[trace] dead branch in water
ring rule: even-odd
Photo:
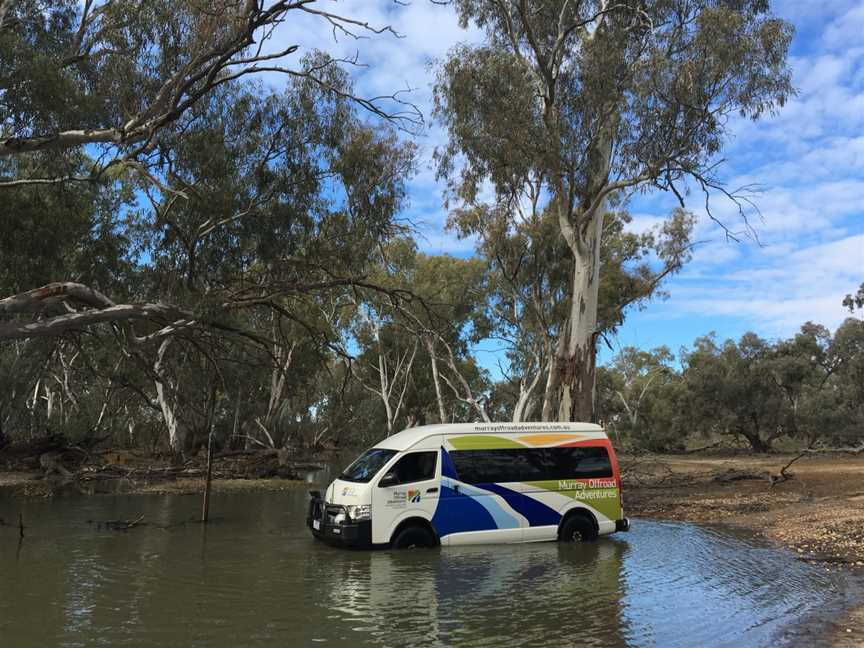
[[[213,432],[211,427],[208,437],[208,439],[206,473],[204,491],[204,496],[202,509],[201,522],[207,524],[209,517],[209,509],[211,486],[213,470]]]
[[[108,529],[119,531],[125,531],[133,528],[137,526],[142,522],[144,516],[143,514],[134,520],[129,521],[119,520],[112,520],[104,522],[104,526]]]

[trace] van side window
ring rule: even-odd
[[[601,446],[591,447],[576,447],[538,448],[534,449],[454,450],[450,454],[460,480],[472,484],[503,482],[518,482],[605,477],[612,477],[612,469],[607,449]]]
[[[395,472],[397,475],[397,483],[402,484],[430,480],[435,477],[438,454],[438,450],[429,452],[417,452],[408,454],[401,458],[397,462],[388,472]]]

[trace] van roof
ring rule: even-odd
[[[390,449],[399,451],[408,449],[423,439],[433,435],[476,434],[520,434],[543,433],[592,433],[605,438],[605,432],[601,426],[589,423],[567,423],[547,422],[545,423],[479,423],[457,424],[438,424],[421,426],[410,428],[386,438],[375,444],[375,447]]]

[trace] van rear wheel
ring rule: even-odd
[[[589,542],[597,539],[597,532],[592,521],[581,515],[574,515],[564,521],[559,532],[559,540],[568,543]]]
[[[431,533],[425,527],[412,525],[402,529],[395,536],[391,544],[393,549],[429,548],[434,546],[434,539]]]

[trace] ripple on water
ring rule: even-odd
[[[394,552],[352,552],[328,548],[312,541],[303,527],[304,494],[240,494],[213,498],[222,521],[205,530],[192,524],[164,530],[154,526],[123,533],[98,531],[81,520],[125,518],[142,513],[167,525],[195,516],[198,498],[95,498],[40,504],[27,512],[32,532],[19,555],[6,549],[11,538],[0,536],[0,644],[21,647],[49,645],[208,646],[380,645],[503,646],[653,646],[672,647],[771,646],[779,629],[839,595],[831,576],[788,555],[739,537],[687,524],[636,521],[631,532],[577,547],[549,543],[515,546],[455,547],[432,551]],[[12,517],[8,502],[0,501],[0,517]]]

